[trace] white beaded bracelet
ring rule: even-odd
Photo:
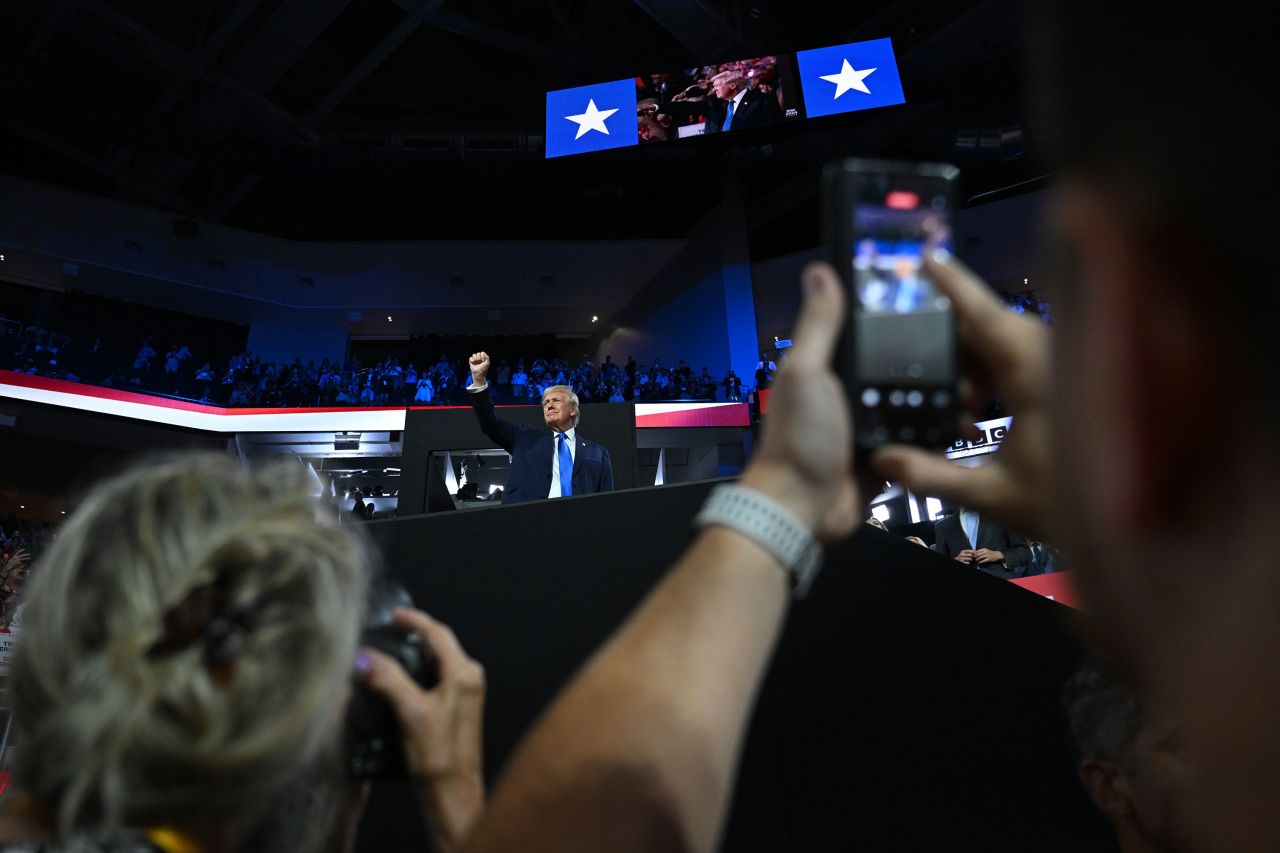
[[[694,520],[694,526],[700,528],[715,525],[728,527],[746,536],[777,558],[792,579],[793,597],[800,598],[805,595],[816,577],[821,566],[823,548],[813,535],[794,514],[780,504],[759,492],[739,485],[727,484],[715,487]]]

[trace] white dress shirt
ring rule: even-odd
[[[553,432],[553,463],[551,485],[548,496],[550,498],[557,498],[562,497],[562,491],[560,477],[559,448],[559,435]],[[565,434],[572,459],[576,460],[576,429],[569,429]]]

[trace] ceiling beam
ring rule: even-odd
[[[396,51],[442,4],[444,0],[427,0],[421,2],[376,43],[321,100],[294,126],[302,135],[313,131],[362,83]],[[220,221],[236,207],[263,179],[261,175],[251,174],[243,177],[220,199],[213,213],[213,221]]]
[[[634,0],[636,5],[690,51],[695,61],[706,62],[720,57],[743,39],[740,20],[735,22],[726,17],[723,10],[704,0]]]
[[[82,5],[117,29],[140,41],[146,42],[150,50],[148,55],[171,70],[180,71],[193,65],[195,61],[190,51],[173,43],[110,6],[102,0],[83,0]],[[202,79],[209,84],[226,90],[277,124],[288,126],[296,122],[296,117],[290,112],[236,78],[213,69],[205,70]]]
[[[438,9],[425,17],[423,22],[429,26],[556,66],[574,68],[580,65],[579,61],[570,54],[521,35],[489,25],[449,10]],[[391,0],[403,10],[412,14],[418,5],[414,0]]]
[[[221,51],[260,5],[263,0],[241,0],[234,8],[225,16],[211,35],[202,45],[184,72],[175,78],[147,112],[143,121],[149,126],[154,126],[164,114],[171,110],[194,83],[207,73]]]
[[[106,161],[91,154],[76,146],[22,121],[0,115],[0,125],[48,150],[52,151],[105,178],[114,185],[163,208],[188,216],[196,215],[193,206],[181,197],[156,187],[150,183],[139,180],[130,174],[114,168]]]

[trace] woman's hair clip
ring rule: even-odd
[[[232,610],[229,577],[221,572],[214,581],[196,587],[163,615],[163,635],[147,651],[147,657],[154,659],[178,653],[199,641],[203,644],[205,665],[211,672],[216,683],[223,684],[230,679],[237,658],[247,644],[248,633],[254,626],[256,615],[252,609]]]

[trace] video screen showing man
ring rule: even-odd
[[[541,400],[545,430],[506,421],[497,415],[487,380],[490,361],[486,352],[472,354],[469,360],[472,383],[467,389],[474,412],[484,434],[512,456],[501,502],[507,504],[614,490],[611,458],[607,449],[582,437],[576,430],[581,414],[577,394],[566,385],[555,385],[545,389]]]
[[[855,213],[855,225],[859,233],[875,235],[858,240],[853,260],[854,274],[861,310],[871,313],[891,313],[904,314],[942,308],[935,303],[939,295],[921,272],[923,250],[927,242],[945,234],[945,226],[940,216],[931,211],[899,211],[875,205],[859,205]]]
[[[798,95],[792,103],[788,96],[799,92],[790,58],[765,56],[671,72],[654,73],[636,78],[639,139],[643,143],[771,125],[787,119],[800,117]]]

